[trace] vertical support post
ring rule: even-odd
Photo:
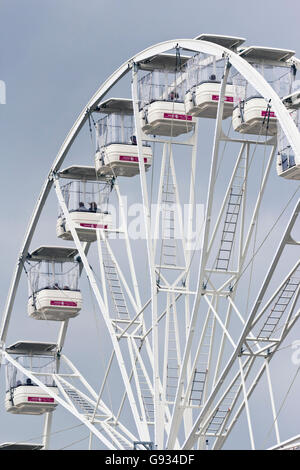
[[[187,338],[178,385],[177,393],[173,409],[173,413],[171,425],[171,431],[168,439],[167,448],[173,448],[180,424],[183,412],[180,405],[183,391],[184,381],[190,356],[190,352],[192,345],[199,306],[202,295],[202,290],[203,277],[207,260],[206,254],[208,245],[211,217],[211,213],[216,176],[219,152],[220,138],[222,131],[222,122],[225,91],[230,65],[227,58],[224,69],[224,74],[221,85],[220,96],[218,103],[217,114],[214,138],[209,184],[205,217],[205,227],[200,265],[197,286],[197,293],[195,297],[191,318],[189,334]]]
[[[116,353],[116,356],[128,398],[131,409],[140,438],[144,439],[147,431],[145,428],[144,423],[141,422],[133,393],[127,373],[124,358],[121,351],[119,343],[116,337],[114,329],[104,302],[101,295],[96,281],[94,275],[79,239],[73,222],[71,218],[64,200],[58,180],[59,179],[55,179],[54,185],[58,200],[63,212],[64,216],[69,227],[74,241],[85,270],[92,289],[94,293],[107,328],[111,338],[112,343]]]
[[[155,428],[154,432],[155,436],[155,443],[158,449],[162,449],[164,441],[164,412],[161,395],[161,385],[159,373],[160,360],[159,357],[159,341],[158,328],[157,305],[157,293],[155,265],[151,232],[151,216],[148,195],[142,144],[142,135],[140,123],[138,101],[138,85],[137,81],[138,75],[138,70],[136,64],[134,64],[132,75],[132,92],[134,115],[136,128],[139,163],[140,178],[144,213],[144,218],[146,233],[146,238],[151,287],[152,329],[153,372],[154,400],[154,406]]]
[[[104,265],[103,252],[101,242],[101,236],[99,232],[99,231],[96,232],[97,240],[97,246],[98,250],[99,264],[101,278],[103,297],[104,303],[107,310],[108,310],[108,304],[107,287],[105,273],[104,269]]]
[[[170,293],[167,293],[167,304],[166,308],[165,325],[164,349],[164,355],[163,376],[163,394],[164,406],[166,405],[167,399],[168,374],[169,349],[170,323]]]
[[[88,449],[91,450],[92,450],[92,442],[93,436],[92,432],[90,432],[89,439],[89,445]]]
[[[274,398],[270,372],[269,363],[268,359],[266,357],[265,362],[265,367],[268,385],[272,410],[273,417],[274,421],[274,425],[277,443],[278,444],[280,443],[280,439],[279,430],[278,424],[276,411]]]
[[[50,441],[50,434],[51,430],[52,420],[53,413],[49,412],[51,413],[46,413],[44,424],[43,439],[43,450],[47,450],[49,449]]]
[[[244,400],[246,413],[248,425],[250,439],[251,445],[252,450],[255,450],[255,447],[253,435],[251,420],[249,407],[247,394],[245,382],[243,367],[242,360],[240,356],[239,359],[238,357],[239,363],[240,373],[243,391]]]
[[[193,228],[195,197],[195,177],[196,171],[197,149],[199,126],[199,120],[197,120],[194,131],[191,161],[191,170],[190,185],[189,202],[188,217],[186,233],[185,256],[186,267],[185,286],[188,291],[190,287],[191,249]],[[186,338],[188,338],[190,321],[190,296],[185,295],[184,301],[185,303],[185,318]],[[192,425],[192,409],[188,407],[183,415],[185,432],[186,434]],[[192,369],[191,362],[191,358],[189,358],[187,364],[187,376],[190,377]],[[197,249],[196,242],[197,244],[197,239],[194,241],[195,245],[195,250]],[[180,362],[180,369],[181,367],[181,360]],[[197,221],[197,214],[196,219]]]

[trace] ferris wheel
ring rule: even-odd
[[[5,408],[11,414],[45,416],[40,444],[22,443],[23,448],[51,448],[53,416],[63,410],[75,417],[89,432],[88,448],[98,443],[102,449],[219,449],[236,446],[231,439],[237,427],[245,431],[244,448],[261,448],[264,444],[257,440],[255,420],[262,407],[255,398],[257,391],[266,404],[266,434],[271,429],[274,449],[299,441],[293,436],[282,438],[280,432],[281,403],[277,403],[271,368],[300,315],[299,217],[300,201],[297,197],[300,175],[299,92],[297,86],[297,74],[300,64],[293,51],[244,45],[244,38],[204,34],[196,38],[171,40],[147,48],[127,61],[104,82],[80,114],[66,138],[48,174],[35,207],[20,251],[2,319],[1,334],[1,352],[6,371]],[[102,376],[97,377],[100,388],[95,389],[64,348],[71,325],[82,313],[90,290],[102,332],[106,338],[106,364]],[[22,275],[28,279],[27,321],[57,325],[57,342],[33,341],[28,337],[6,344],[16,297]],[[30,246],[39,229],[39,222],[51,192],[56,195],[59,207],[58,219],[53,221],[59,243],[41,242],[39,247]],[[66,163],[75,140],[87,128],[93,140],[93,158],[89,158],[90,148],[78,163]],[[128,76],[131,82],[126,97],[115,97],[118,86],[128,87]],[[87,279],[88,289],[80,288],[83,277]]]

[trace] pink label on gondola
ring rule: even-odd
[[[127,161],[138,162],[138,157],[130,156],[121,156],[123,155],[119,156],[119,160],[122,161]],[[147,158],[144,158],[144,162],[147,163]]]
[[[275,112],[269,111],[261,111],[261,116],[265,117],[266,116],[272,117],[276,117]]]
[[[224,99],[224,101],[229,102],[233,102],[233,97],[229,96],[225,96]],[[212,100],[217,101],[219,100],[219,95],[212,95]]]
[[[77,306],[77,302],[71,301],[63,301],[51,300],[50,303],[50,305],[63,306],[71,306],[75,307]]]
[[[100,228],[107,229],[108,227],[108,225],[96,224],[80,223],[81,228],[82,227],[91,228]]]
[[[31,402],[48,403],[54,403],[54,398],[48,397],[28,397],[28,401]]]
[[[192,116],[188,115],[177,114],[173,113],[164,113],[163,117],[165,118],[181,120],[185,120],[190,121],[192,120]]]

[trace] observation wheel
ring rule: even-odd
[[[283,448],[297,441],[297,412],[289,418],[290,432],[281,433],[280,423],[284,423],[284,385],[279,378],[284,371],[281,352],[291,338],[300,313],[299,304],[299,185],[300,175],[299,92],[296,85],[299,62],[293,51],[245,45],[242,38],[203,34],[194,39],[171,40],[150,47],[127,61],[104,82],[81,113],[66,138],[48,174],[33,212],[16,265],[2,320],[1,333],[2,362],[6,370],[5,405],[8,417],[16,420],[25,415],[41,427],[39,444],[28,443],[28,448],[50,449],[57,415],[67,413],[85,430],[86,447],[90,449],[164,449]],[[53,194],[58,199],[59,213],[47,240],[39,238],[39,231]],[[24,323],[24,338],[15,337],[13,322],[16,298],[22,298],[28,314],[17,320]],[[101,355],[89,360],[85,355],[89,347],[88,327],[100,330]],[[72,152],[81,135],[89,133],[94,146],[80,147],[80,160]],[[27,448],[25,435],[21,442],[7,443],[5,447]],[[70,345],[77,325],[78,356]],[[23,278],[28,281],[28,297],[21,287]],[[44,341],[35,336],[43,330]],[[87,315],[94,308],[94,317]]]

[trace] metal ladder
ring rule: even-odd
[[[209,434],[220,435],[222,432],[225,424],[235,402],[240,392],[242,387],[240,381],[236,381],[233,385],[228,391],[219,405],[214,412],[210,420],[205,429],[204,434]]]
[[[189,404],[191,405],[195,404],[200,407],[203,397],[204,390],[207,378],[208,364],[211,345],[213,330],[214,318],[212,313],[210,311],[205,328],[205,332],[203,337],[203,341],[201,345],[197,362],[197,365],[194,371],[193,380],[189,397]]]
[[[220,435],[226,432],[225,426],[231,412],[238,399],[240,394],[242,391],[242,383],[240,373],[232,383],[230,387],[224,396],[217,405],[217,406],[210,420],[201,433],[202,434],[209,434]],[[248,371],[249,371],[251,366],[251,361],[244,369],[244,375],[247,375]]]
[[[225,216],[224,225],[221,240],[221,242],[216,262],[216,270],[222,270],[227,271],[229,266],[230,261],[236,232],[242,197],[242,192],[236,194],[235,189],[231,188]]]
[[[140,365],[138,360],[136,360],[136,371],[138,379],[141,395],[144,408],[146,417],[148,423],[154,423],[154,407],[153,396],[149,387],[143,371]]]
[[[221,428],[230,410],[222,407],[216,409],[207,427],[206,428],[205,434],[212,434],[217,435]]]
[[[236,233],[242,199],[244,191],[246,170],[246,156],[241,158],[234,177],[228,198],[227,206],[219,251],[217,256],[215,268],[217,270],[227,271],[229,267],[231,257]]]
[[[204,389],[206,380],[207,372],[208,371],[199,371],[195,368],[191,391],[189,399],[189,404],[191,405],[195,405],[200,406],[202,403]]]
[[[64,390],[67,394],[73,403],[75,405],[81,409],[84,413],[86,415],[90,417],[94,415],[95,408],[75,390],[71,388],[64,386]]]
[[[176,336],[176,328],[175,323],[174,312],[173,307],[170,311],[169,320],[168,345],[168,354],[167,369],[166,392],[166,399],[168,403],[174,403],[177,388],[178,384],[179,374],[179,369],[180,367],[178,359],[178,354]]]
[[[168,266],[176,266],[177,262],[177,243],[175,237],[175,210],[174,212],[176,201],[175,187],[170,162],[165,172],[163,181],[162,196],[162,243],[161,264]]]
[[[287,280],[287,281],[280,292],[266,320],[257,336],[259,338],[269,339],[272,334],[276,328],[292,299],[296,291],[299,286],[300,280],[300,270],[298,269],[291,278]]]
[[[130,318],[125,298],[117,270],[116,266],[110,255],[106,245],[105,241],[101,240],[102,249],[103,263],[105,276],[107,280],[116,315],[116,319],[130,320]]]
[[[107,423],[103,423],[103,428],[106,432],[108,439],[110,438],[110,432],[120,443],[120,444],[123,448],[123,450],[132,450],[133,443],[129,441],[124,437],[123,437],[121,433],[115,429],[115,427],[116,425],[109,424]],[[106,425],[108,427],[109,431],[106,429]]]

